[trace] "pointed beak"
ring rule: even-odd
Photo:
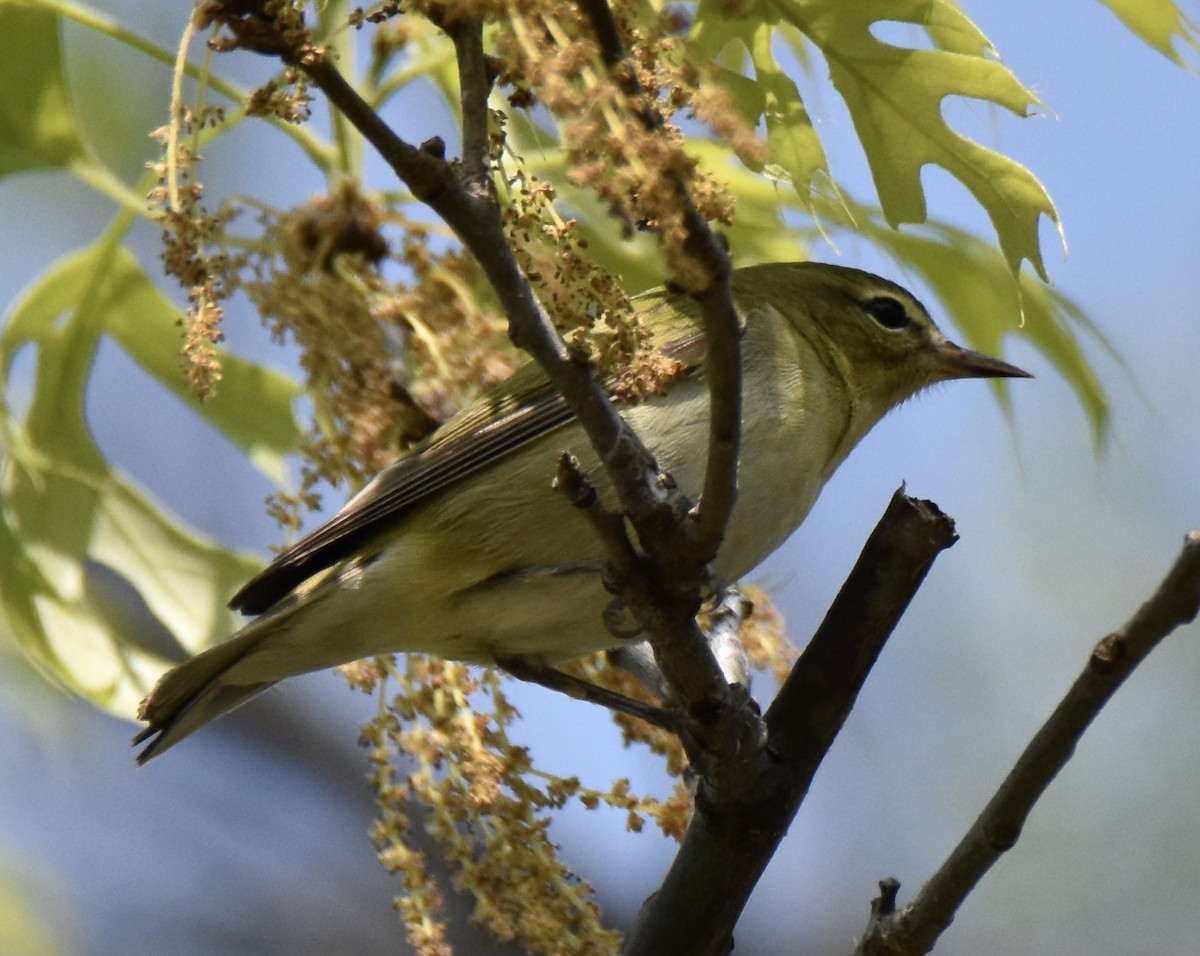
[[[936,366],[945,379],[966,378],[1033,378],[1031,374],[1015,366],[998,359],[961,347],[951,341],[947,341],[935,351]]]

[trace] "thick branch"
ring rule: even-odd
[[[703,786],[697,795],[697,810],[679,852],[659,891],[647,901],[626,943],[625,956],[720,956],[731,949],[733,928],[749,896],[791,822],[825,753],[849,712],[874,661],[938,553],[955,542],[954,525],[931,504],[906,497],[898,490],[826,617],[765,718],[769,734],[765,749],[743,755],[740,777],[730,774],[725,787]]]
[[[958,541],[953,522],[931,501],[906,497],[903,484],[897,491],[826,616],[766,714],[772,748],[797,778],[810,780],[849,713],[865,679],[937,555]]]
[[[1084,731],[1121,684],[1158,643],[1179,626],[1193,620],[1200,609],[1200,530],[1187,534],[1182,552],[1162,583],[1124,627],[1102,639],[1094,649],[1087,666],[1019,758],[1014,767],[966,835],[908,906],[896,914],[887,902],[878,906],[857,951],[865,956],[894,956],[927,953],[953,918],[959,906],[995,861],[1016,843],[1031,808],[1071,756]]]

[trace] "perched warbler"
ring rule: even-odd
[[[142,763],[281,679],[373,655],[409,650],[478,663],[523,656],[550,664],[619,644],[601,620],[610,598],[602,584],[604,550],[585,519],[549,486],[558,455],[566,449],[576,453],[608,507],[616,498],[580,426],[537,368],[528,364],[379,474],[333,518],[283,553],[233,597],[230,607],[257,616],[235,635],[166,673],[142,705]],[[1013,365],[956,346],[941,333],[919,301],[897,284],[859,270],[822,264],[789,262],[736,269],[730,286],[742,317],[743,425],[737,501],[715,567],[724,580],[738,580],[778,547],[802,522],[828,479],[857,443],[892,408],[933,383],[959,378],[1028,377]],[[706,458],[709,400],[703,365],[703,342],[695,303],[684,294],[659,288],[633,300],[654,347],[684,362],[689,371],[652,397],[621,409],[663,469],[693,499],[701,485]]]

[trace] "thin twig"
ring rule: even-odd
[[[742,386],[740,352],[741,323],[729,289],[731,265],[726,247],[696,210],[686,182],[676,172],[668,174],[682,209],[687,237],[683,243],[686,256],[699,269],[687,271],[689,276],[698,272],[708,278],[705,284],[677,280],[699,302],[706,339],[706,373],[711,397],[709,443],[704,485],[694,519],[687,527],[690,554],[702,556],[705,565],[715,556],[736,501],[737,473],[740,444]],[[617,26],[607,0],[578,0],[590,23],[603,61],[629,101],[634,114],[648,131],[662,131],[665,119],[642,90],[632,67],[627,61]]]
[[[297,57],[299,65],[374,147],[416,197],[438,213],[479,262],[509,319],[511,340],[538,362],[580,421],[608,469],[625,507],[631,501],[643,510],[657,506],[662,498],[650,490],[657,476],[652,457],[618,413],[604,390],[596,381],[586,363],[578,360],[567,350],[522,272],[505,238],[497,204],[469,193],[436,148],[415,148],[397,135],[325,57]]]
[[[488,102],[492,81],[482,43],[482,22],[461,18],[441,25],[454,43],[459,70],[463,147],[463,183],[468,191],[479,198],[491,198],[493,188],[489,157],[489,123]]]
[[[1016,843],[1030,810],[1071,756],[1085,730],[1125,679],[1171,631],[1195,619],[1200,608],[1200,530],[1187,534],[1181,554],[1156,591],[1121,629],[1105,637],[1096,645],[1086,667],[1048,719],[1037,732],[991,800],[958,845],[908,905],[895,914],[885,898],[862,939],[857,952],[863,956],[895,956],[927,953],[954,917],[962,902],[995,861]]]

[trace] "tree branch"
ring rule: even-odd
[[[534,659],[517,657],[509,658],[498,657],[496,664],[519,680],[533,683],[576,699],[589,702],[615,712],[625,714],[672,733],[679,733],[679,723],[676,712],[659,708],[542,664]]]
[[[764,719],[769,734],[765,749],[741,755],[740,776],[730,773],[719,787],[711,783],[697,793],[697,809],[679,852],[661,887],[645,904],[625,944],[624,956],[719,956],[731,949],[733,928],[749,896],[791,822],[825,753],[847,716],[877,656],[939,552],[955,542],[953,523],[932,504],[903,496],[903,488],[896,493],[825,618]]]
[[[713,394],[714,435],[703,509],[712,512],[700,526],[705,532],[696,539],[690,502],[658,470],[652,456],[617,411],[587,365],[567,350],[520,269],[505,235],[498,205],[490,195],[481,197],[467,187],[444,157],[441,139],[432,139],[417,149],[397,135],[343,77],[326,53],[292,23],[290,30],[273,30],[274,21],[260,9],[248,14],[244,1],[209,7],[208,16],[227,25],[242,46],[274,55],[301,69],[381,155],[417,199],[427,204],[444,220],[481,266],[507,315],[512,342],[532,356],[578,418],[604,465],[647,558],[637,575],[619,582],[631,590],[625,602],[639,617],[659,650],[659,663],[692,718],[691,736],[716,764],[761,734],[755,713],[730,699],[728,687],[695,621],[709,562],[715,554],[735,489],[740,390],[737,319],[728,291],[729,264],[723,249],[688,202],[689,248],[707,268],[707,282],[691,285],[705,315],[710,376],[720,394]],[[464,61],[476,60],[475,39],[464,32],[456,44]],[[473,95],[463,111],[477,118],[484,98]],[[606,5],[601,15],[611,21]]]
[[[232,33],[240,47],[275,56],[303,70],[384,159],[417,199],[437,212],[481,266],[506,313],[512,342],[535,359],[572,409],[606,466],[625,507],[635,511],[670,510],[657,486],[658,475],[651,455],[616,411],[605,390],[596,382],[587,364],[570,355],[520,269],[505,237],[499,207],[489,192],[482,197],[466,187],[444,156],[444,142],[434,137],[417,149],[397,135],[339,72],[327,53],[294,23],[277,22],[261,0],[213,0],[205,10],[205,22],[220,22]],[[460,36],[455,40],[464,81],[464,140],[472,154],[468,161],[478,163],[486,158],[486,63],[478,46],[474,25],[448,24]]]
[[[953,521],[931,501],[907,497],[901,484],[825,617],[766,714],[772,750],[796,778],[810,780],[848,715],[869,672],[938,554],[958,541]]]
[[[1037,732],[987,806],[943,864],[902,911],[894,912],[894,900],[898,882],[888,881],[874,907],[871,920],[857,950],[861,956],[894,956],[927,953],[953,918],[965,898],[996,860],[1016,843],[1030,810],[1071,756],[1081,736],[1112,695],[1141,662],[1173,629],[1194,619],[1200,609],[1200,530],[1187,534],[1180,556],[1154,593],[1122,628],[1098,642],[1085,668],[1049,718]]]

